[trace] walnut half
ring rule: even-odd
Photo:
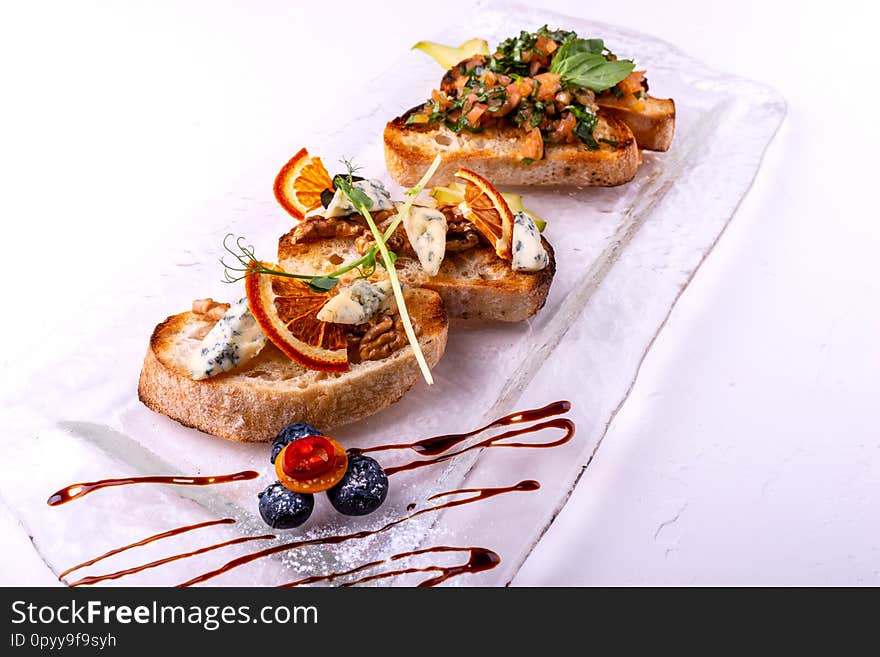
[[[372,360],[382,360],[407,345],[407,340],[402,320],[399,315],[386,310],[365,323],[354,327],[348,338],[348,352],[350,362],[355,363]]]

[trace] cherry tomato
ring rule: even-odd
[[[336,441],[324,436],[306,436],[290,443],[282,449],[275,461],[275,469],[280,483],[289,489],[301,493],[312,493],[324,491],[335,485],[344,475],[347,469],[348,461],[345,449]]]

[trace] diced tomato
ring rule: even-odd
[[[617,84],[623,95],[633,95],[642,91],[646,71],[634,71],[626,78]]]
[[[525,97],[532,93],[534,89],[536,84],[534,80],[530,78],[522,78],[515,83],[517,86],[517,90],[521,96],[521,97]]]
[[[445,92],[436,89],[432,91],[432,99],[439,104],[441,108],[446,109],[451,106],[451,102]]]
[[[535,76],[535,79],[540,85],[537,95],[537,99],[544,101],[551,100],[561,88],[560,76],[558,74],[547,72]]]
[[[558,49],[558,44],[553,40],[548,37],[540,36],[536,39],[535,48],[545,55],[550,55]]]
[[[550,139],[554,142],[559,143],[563,143],[569,141],[573,131],[577,124],[577,120],[571,112],[564,112],[557,126],[550,135]]]
[[[523,145],[520,153],[521,159],[530,159],[536,161],[542,159],[543,156],[544,144],[541,132],[539,128],[532,128],[526,135],[523,141]]]
[[[493,112],[493,115],[498,116],[504,116],[518,106],[523,96],[522,95],[519,90],[519,84],[515,82],[505,86],[505,94],[506,94],[504,102],[497,110]]]
[[[480,119],[487,109],[487,105],[478,102],[473,105],[469,112],[465,115],[468,122],[472,127],[477,127]]]

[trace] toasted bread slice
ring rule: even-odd
[[[598,150],[591,150],[583,143],[559,144],[545,144],[544,159],[527,164],[522,163],[520,155],[522,132],[515,128],[492,128],[476,134],[466,132],[456,133],[443,125],[433,124],[428,127],[405,124],[409,115],[420,110],[420,105],[388,123],[384,132],[386,164],[393,179],[403,186],[413,186],[438,153],[442,154],[443,161],[429,185],[444,185],[452,183],[455,172],[462,166],[470,169],[499,185],[536,185],[615,186],[631,181],[641,162],[641,155],[632,132],[623,121],[600,110],[594,136],[599,144]]]
[[[536,272],[518,272],[511,269],[509,264],[499,258],[491,247],[482,245],[461,253],[447,253],[436,277],[426,274],[416,259],[402,258],[398,259],[399,277],[409,285],[434,290],[442,296],[450,318],[513,322],[525,320],[537,313],[545,304],[555,272],[556,264],[553,250],[547,240],[542,238],[542,243],[550,258],[548,267]]]
[[[539,272],[521,272],[512,270],[509,264],[498,257],[491,246],[481,244],[460,253],[447,253],[436,277],[426,274],[416,259],[402,252],[398,254],[397,265],[399,278],[405,286],[433,290],[441,295],[450,318],[479,319],[494,321],[521,321],[530,317],[544,306],[555,272],[556,265],[552,246],[542,237],[543,244],[550,258],[549,265]],[[339,263],[356,259],[359,255],[354,238],[332,238],[313,243],[293,243],[294,229],[279,239],[278,262],[284,268],[292,267],[294,263],[303,261],[304,254],[320,252],[322,256],[314,261],[322,264],[311,273],[325,274],[339,267]]]
[[[655,151],[668,151],[673,139],[675,120],[675,105],[673,99],[661,99],[650,97],[640,101],[626,100],[619,100],[615,98],[602,96],[595,101],[607,115],[614,117],[623,122],[630,128],[640,148]]]
[[[269,342],[255,358],[236,369],[205,380],[195,381],[187,374],[190,356],[200,347],[201,337],[214,324],[191,312],[185,312],[168,318],[156,327],[150,340],[138,386],[139,398],[146,406],[185,425],[228,440],[244,442],[270,441],[284,425],[296,421],[309,422],[324,429],[355,422],[381,411],[400,399],[421,377],[412,349],[409,345],[384,359],[353,364],[348,372],[332,373],[310,370],[291,360]],[[448,321],[441,297],[433,291],[411,288],[406,291],[406,304],[419,335],[419,342],[428,363],[433,367],[443,355],[447,339]]]

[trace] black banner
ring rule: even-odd
[[[831,634],[834,623],[828,607],[812,607],[811,611],[783,603],[806,600],[803,591],[706,590],[692,591],[653,589],[377,588],[336,589],[330,588],[275,589],[271,588],[94,588],[90,589],[60,588],[1,588],[3,626],[0,655],[49,654],[166,654],[232,655],[244,650],[242,657],[302,655],[304,650],[315,650],[314,655],[434,654],[440,649],[452,656],[477,654],[487,645],[486,654],[498,654],[503,647],[512,654],[585,653],[589,650],[613,647],[612,653],[630,653],[636,646],[649,645],[653,652],[699,647],[701,655],[714,646],[739,647],[752,652],[755,645],[769,647],[768,639],[785,637],[786,655],[807,621],[812,645],[821,647],[820,633]],[[835,646],[853,645],[856,627],[871,628],[870,623],[850,618],[846,633],[836,635]]]
[[[380,654],[393,647],[472,649],[474,637],[496,645],[521,633],[553,628],[554,638],[582,630],[586,607],[582,604],[564,604],[552,590],[451,588],[421,589],[362,588],[358,589],[306,588],[298,589],[249,588],[108,588],[62,588],[2,589],[3,644],[0,654],[130,654],[147,650],[180,654],[183,648],[199,650],[199,654],[231,654],[234,648],[271,655],[306,649],[322,650],[316,654]],[[568,590],[564,596],[571,601],[591,594]]]

